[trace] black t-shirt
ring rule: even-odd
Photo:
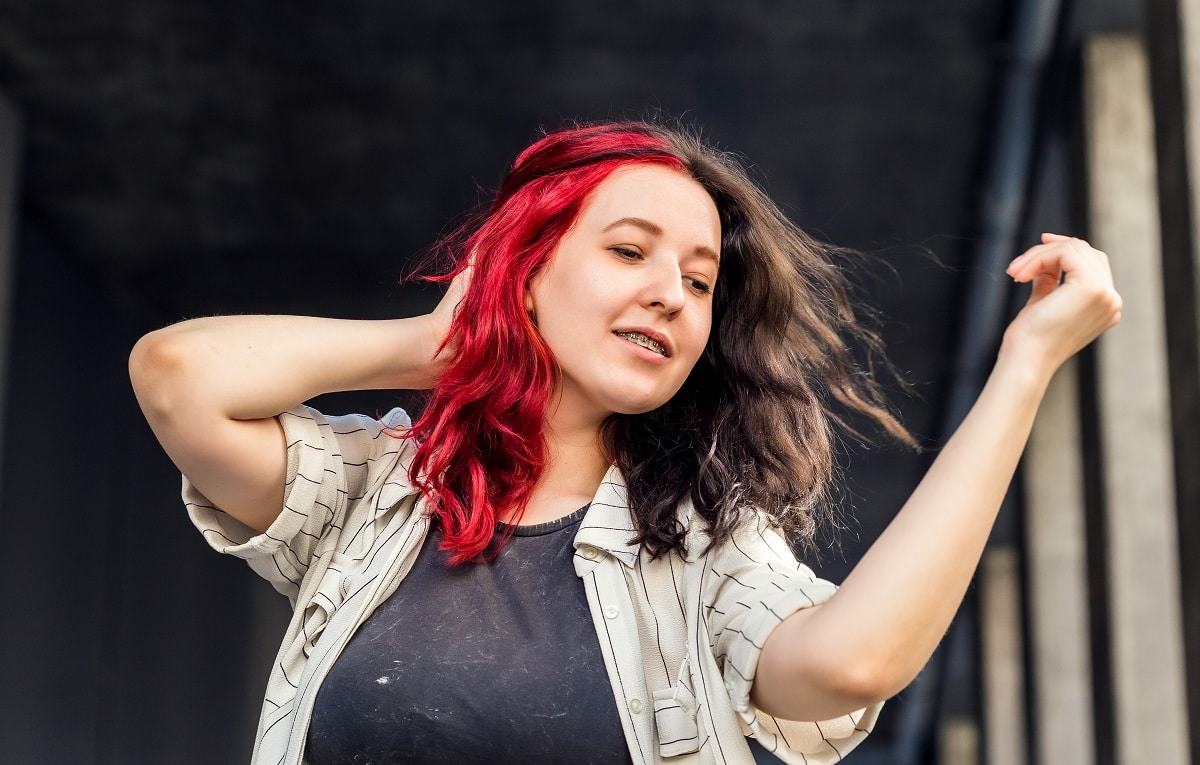
[[[582,585],[573,568],[573,539],[586,508],[550,523],[518,527],[493,561],[449,567],[449,553],[437,549],[443,536],[434,524],[411,571],[393,594],[363,623],[332,667],[319,690],[308,734],[306,760],[312,765],[414,763],[456,765],[619,763],[631,762]]]

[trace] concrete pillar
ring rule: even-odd
[[[1180,116],[1183,123],[1186,178],[1178,185],[1186,189],[1190,208],[1182,214],[1190,218],[1191,296],[1189,348],[1178,351],[1176,365],[1179,370],[1173,388],[1176,423],[1176,449],[1179,457],[1195,468],[1200,462],[1200,436],[1195,432],[1200,425],[1200,321],[1200,229],[1200,0],[1178,0],[1178,33],[1179,67],[1182,77]],[[1189,687],[1191,746],[1193,759],[1200,762],[1200,565],[1193,554],[1183,568],[1184,615]],[[1182,547],[1192,549],[1200,542],[1200,476],[1192,474],[1187,482],[1176,480],[1184,496],[1179,509],[1183,530]]]
[[[11,349],[10,338],[13,309],[16,256],[16,224],[19,199],[19,161],[21,150],[21,133],[19,116],[15,105],[0,92],[0,488],[3,484],[5,417],[7,407],[8,371]],[[4,509],[0,508],[0,518]]]
[[[981,617],[983,710],[986,747],[985,762],[989,765],[1025,765],[1027,758],[1025,715],[1024,665],[1021,608],[1020,564],[1017,550],[1009,545],[998,545],[989,549],[983,557],[980,574],[981,598]]]
[[[1131,37],[1096,37],[1087,43],[1085,53],[1085,94],[1090,232],[1095,245],[1110,253],[1115,279],[1126,303],[1122,324],[1102,338],[1097,347],[1097,384],[1107,525],[1117,764],[1185,765],[1190,762],[1187,732],[1179,573],[1169,406],[1154,133],[1146,58],[1141,42]]]
[[[938,730],[938,745],[939,759],[937,765],[979,765],[980,759],[979,726],[973,721],[959,717],[945,721]]]
[[[1165,303],[1175,460],[1178,466],[1200,466],[1200,348],[1200,120],[1200,0],[1144,0],[1144,12],[1157,138],[1159,195],[1161,212]],[[1178,528],[1181,551],[1181,583],[1193,760],[1200,762],[1200,647],[1200,559],[1188,552],[1200,547],[1200,470],[1179,469],[1175,476]]]
[[[1192,227],[1193,256],[1198,260],[1195,273],[1200,273],[1200,239],[1200,0],[1178,0],[1180,65],[1183,75],[1183,92],[1185,113],[1187,117],[1184,121],[1186,151],[1193,209],[1191,217]],[[1200,303],[1200,293],[1196,299]]]
[[[1031,676],[1036,725],[1034,748],[1038,762],[1059,765],[1090,765],[1095,761],[1087,580],[1087,565],[1078,388],[1078,363],[1073,359],[1060,369],[1051,384],[1038,415],[1023,462],[1025,498],[1025,537],[1028,560]]]

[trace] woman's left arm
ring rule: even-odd
[[[1006,330],[996,364],[978,400],[907,502],[828,602],[790,615],[772,632],[761,651],[751,695],[755,707],[778,717],[797,720],[824,720],[885,700],[906,686],[923,667],[950,625],[974,572],[1030,432],[1035,415],[1052,375],[1063,362],[1120,320],[1121,299],[1114,289],[1107,256],[1078,239],[1046,233],[1041,242],[1014,260],[1007,271],[1016,281],[1033,283],[1030,300]]]

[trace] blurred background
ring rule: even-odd
[[[657,117],[698,125],[711,142],[747,157],[756,178],[807,231],[872,256],[864,294],[885,313],[892,359],[915,386],[894,401],[929,450],[850,446],[845,456],[847,527],[813,566],[839,581],[896,511],[982,384],[1007,319],[1024,297],[1003,274],[1004,264],[1046,229],[1085,236],[1110,253],[1127,308],[1122,325],[1059,374],[972,590],[943,646],[917,682],[888,705],[876,731],[846,762],[967,765],[1199,762],[1200,721],[1200,374],[1195,263],[1200,217],[1200,0],[807,0],[615,0],[611,3],[346,0],[340,3],[153,0],[2,0],[0,7],[0,411],[0,763],[228,763],[247,762],[267,671],[287,618],[287,603],[236,560],[217,557],[191,528],[178,497],[179,478],[136,410],[124,361],[139,334],[184,318],[213,313],[302,313],[367,319],[411,315],[432,306],[437,292],[402,278],[434,238],[496,185],[519,148],[568,120]],[[331,396],[326,411],[386,411],[396,394]]]

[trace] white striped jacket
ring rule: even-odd
[[[692,524],[689,508],[680,509],[688,529],[688,556],[668,555],[655,560],[630,540],[634,532],[622,477],[614,467],[605,477],[575,536],[575,568],[584,586],[633,763],[717,764],[754,762],[744,736],[751,735],[784,762],[814,765],[837,762],[866,736],[878,715],[878,707],[819,724],[782,721],[755,710],[748,699],[761,646],[773,627],[793,611],[828,600],[836,588],[798,563],[783,537],[765,526],[743,529],[732,541],[706,552],[702,520]],[[409,424],[402,410],[394,410],[381,421],[362,416],[328,417],[304,406],[280,415],[287,443],[288,467],[283,512],[267,531],[259,535],[215,507],[184,479],[184,498],[193,521],[215,549],[246,559],[251,567],[291,600],[295,610],[270,676],[255,745],[253,765],[301,765],[309,721],[319,684],[358,625],[392,592],[411,567],[429,524],[407,474],[414,444],[392,436],[386,428]]]

